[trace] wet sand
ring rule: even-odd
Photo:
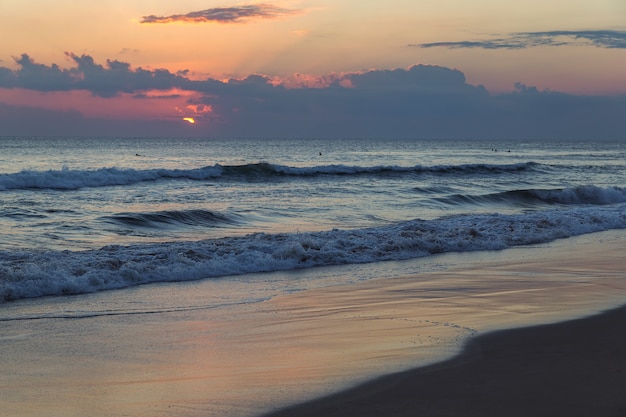
[[[496,332],[473,339],[461,354],[452,359],[430,366],[381,378],[338,394],[296,406],[267,416],[276,417],[332,417],[336,416],[437,417],[498,417],[505,416],[534,417],[575,416],[614,417],[626,415],[626,308],[621,308],[597,316],[556,324]]]
[[[3,305],[0,323],[0,409],[10,416],[198,416],[249,417],[335,393],[384,375],[394,375],[362,388],[305,406],[307,411],[359,416],[359,407],[369,409],[361,415],[401,416],[400,407],[412,415],[417,393],[430,388],[421,398],[438,398],[439,403],[426,403],[425,416],[458,415],[459,406],[474,400],[481,404],[496,404],[507,384],[527,380],[526,385],[509,389],[510,399],[499,401],[509,416],[535,398],[545,402],[558,395],[572,396],[555,381],[563,374],[576,383],[574,402],[597,408],[606,403],[597,394],[605,393],[608,400],[616,397],[592,378],[579,363],[598,358],[597,372],[609,386],[611,377],[619,377],[623,340],[608,340],[594,348],[584,344],[603,337],[617,337],[626,325],[623,315],[604,325],[581,327],[573,340],[551,329],[546,335],[528,335],[511,343],[522,331],[507,332],[499,348],[490,348],[489,337],[473,343],[467,354],[452,362],[431,365],[458,354],[469,339],[495,330],[556,322],[591,315],[626,302],[625,258],[626,238],[621,230],[530,247],[491,253],[448,254],[433,259],[447,268],[422,271],[420,262],[392,263],[346,268],[330,268],[262,276],[261,281],[272,287],[281,274],[296,283],[310,280],[310,274],[356,274],[377,267],[419,268],[401,277],[377,279],[292,292],[245,304],[228,304],[228,295],[236,285],[219,279],[193,283],[153,285],[86,296],[33,300]],[[566,352],[536,371],[546,373],[538,378],[556,386],[527,392],[539,385],[532,378],[512,377],[516,372],[533,373],[531,366],[519,366],[520,361],[542,364],[541,356],[556,352]],[[479,361],[489,358],[501,358],[492,367],[503,372],[500,380],[487,374],[488,366]],[[475,367],[463,377],[447,374],[467,363]],[[252,277],[242,277],[241,289],[248,290]],[[415,374],[398,372],[428,364]],[[520,344],[525,339],[539,343],[533,348]],[[219,293],[220,307],[207,299]],[[418,380],[426,371],[428,377],[420,388]],[[288,415],[307,415],[301,410]],[[566,353],[571,346],[579,353]],[[514,352],[519,358],[505,358]]]
[[[577,298],[589,301],[598,296],[610,299],[612,295],[623,294],[621,281],[626,279],[626,249],[623,238],[616,241],[575,245],[558,252],[517,263],[504,262],[467,268],[461,271],[444,271],[445,276],[457,275],[457,283],[465,282],[464,296],[456,300],[447,299],[444,315],[451,314],[467,326],[481,327],[476,321],[483,321],[481,335],[469,339],[461,353],[450,359],[414,369],[385,376],[344,391],[268,414],[265,417],[388,416],[392,417],[441,416],[487,417],[514,416],[625,416],[626,409],[626,305],[584,318],[559,322],[559,310],[565,314],[560,319],[570,318]],[[484,290],[485,279],[511,280],[509,288],[494,294]],[[557,323],[489,332],[488,328],[516,327],[525,322],[530,323],[538,319]],[[523,284],[524,278],[544,279],[542,286]],[[428,293],[436,298],[439,291],[431,286]],[[597,292],[596,284],[607,287],[605,292]],[[407,288],[395,288],[407,294],[411,291]],[[471,278],[480,276],[479,282]],[[501,315],[501,321],[493,315]]]

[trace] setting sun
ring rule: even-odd
[[[183,118],[183,120],[191,124],[195,124],[196,123],[194,118],[190,117],[187,117]]]

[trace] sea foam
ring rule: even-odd
[[[626,229],[626,203],[601,206],[568,206],[509,215],[497,214],[469,214],[450,216],[432,220],[412,220],[379,227],[349,230],[336,229],[318,232],[273,234],[257,233],[245,236],[185,242],[160,243],[126,246],[107,246],[97,250],[79,251],[0,251],[0,301],[51,295],[86,293],[155,282],[194,280],[257,272],[265,272],[322,266],[409,259],[455,251],[497,250],[520,245],[536,244],[583,234],[613,229]]]

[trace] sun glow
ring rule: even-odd
[[[187,117],[183,118],[183,120],[191,124],[195,124],[196,123],[194,118],[190,117]]]

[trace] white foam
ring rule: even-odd
[[[196,241],[127,246],[110,246],[95,250],[77,252],[63,251],[30,251],[0,252],[0,300],[5,300],[52,295],[85,293],[162,281],[183,281],[257,272],[264,272],[329,265],[374,262],[415,258],[443,252],[505,249],[514,246],[540,243],[598,231],[626,228],[626,204],[603,206],[569,207],[511,215],[493,214],[459,215],[426,221],[418,219],[375,228],[307,233],[277,234],[258,233],[246,236]]]

